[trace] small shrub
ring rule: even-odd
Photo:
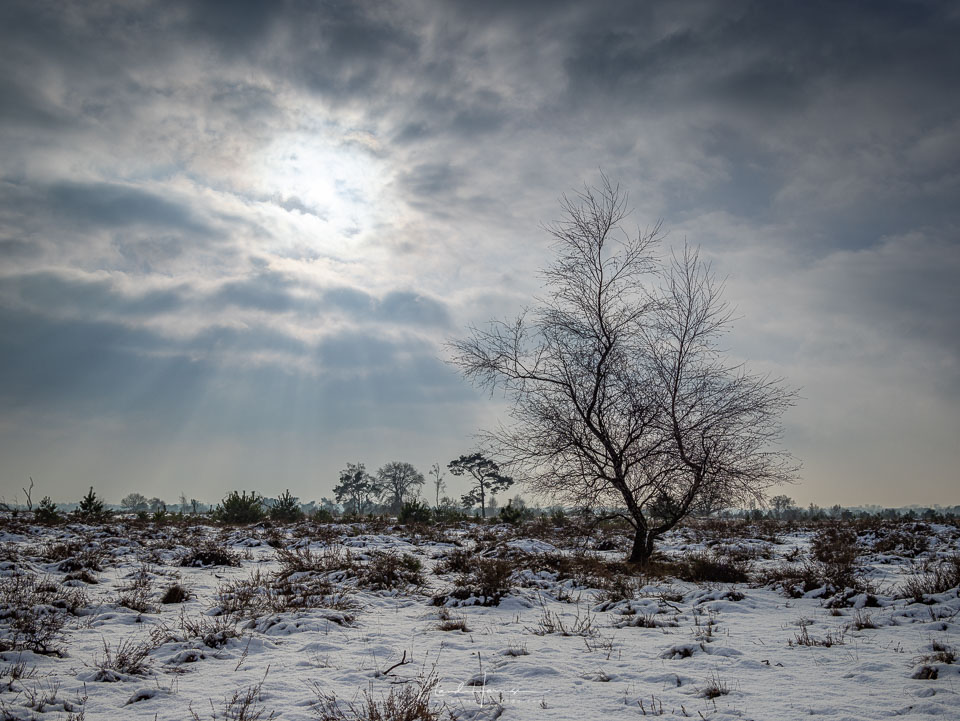
[[[824,647],[828,648],[837,645],[844,645],[844,632],[841,630],[835,635],[829,632],[825,634],[823,638],[818,638],[810,635],[808,629],[810,622],[804,618],[799,621],[800,630],[792,641],[788,639],[788,646],[798,645],[796,646]]]
[[[579,636],[590,637],[596,635],[597,631],[593,624],[593,617],[589,609],[585,609],[585,614],[581,615],[579,606],[576,607],[576,611],[573,619],[565,621],[561,614],[552,612],[541,602],[541,615],[537,626],[528,630],[536,635],[543,635],[558,634],[564,636]]]
[[[102,657],[95,661],[95,665],[98,669],[97,680],[109,682],[123,680],[117,674],[125,675],[144,676],[149,670],[149,654],[152,649],[149,643],[137,643],[130,639],[120,641],[115,648],[111,649],[105,638],[103,642],[104,653]]]
[[[641,628],[654,628],[679,627],[679,622],[674,618],[662,618],[660,614],[654,614],[650,613],[638,614],[625,614],[622,619],[614,622],[613,625],[616,628],[636,627]]]
[[[361,585],[372,590],[383,590],[404,589],[412,586],[419,587],[424,584],[423,568],[420,560],[411,554],[398,554],[381,551],[375,551],[371,555],[367,564],[359,568],[359,580]]]
[[[27,575],[0,577],[0,627],[4,632],[0,640],[0,651],[18,650],[29,650],[42,655],[60,655],[63,650],[64,630],[68,614],[75,614],[89,603],[83,588],[66,587],[49,580]]]
[[[271,583],[266,601],[270,611],[277,613],[309,608],[320,608],[344,612],[354,611],[360,606],[351,596],[336,587],[327,578],[313,575],[294,580],[277,578]],[[323,616],[329,620],[342,625],[351,626],[355,617],[349,613],[338,613]]]
[[[56,505],[51,500],[48,495],[42,498],[34,512],[34,520],[38,523],[50,525],[56,524],[62,522],[63,518],[59,512]]]
[[[638,584],[635,578],[628,576],[616,574],[609,577],[602,583],[600,592],[597,597],[598,603],[610,605],[614,604],[627,600],[635,599],[638,588]]]
[[[903,598],[909,598],[914,602],[921,603],[925,602],[928,596],[941,594],[960,586],[960,554],[955,553],[943,561],[926,570],[922,567],[915,568],[902,584],[899,589],[898,595]]]
[[[110,517],[110,512],[106,511],[102,500],[97,497],[91,485],[87,495],[82,498],[75,513],[80,520],[95,522],[104,520]]]
[[[183,613],[180,618],[180,628],[187,637],[200,639],[204,645],[210,648],[219,648],[225,645],[232,639],[241,637],[241,633],[237,628],[238,621],[235,617],[226,615],[212,616],[202,616],[195,618],[189,618]]]
[[[930,652],[919,656],[913,662],[923,664],[920,668],[916,670],[912,676],[913,679],[928,680],[934,680],[938,678],[939,672],[937,665],[945,664],[947,665],[955,663],[957,659],[957,651],[938,640],[933,640],[930,645]]]
[[[672,566],[673,574],[679,579],[696,583],[714,582],[719,583],[743,583],[749,580],[750,567],[748,563],[738,559],[717,557],[706,553],[694,553],[682,559]]]
[[[266,672],[260,682],[250,686],[243,690],[236,690],[230,697],[225,697],[222,714],[218,715],[211,700],[211,721],[225,720],[244,721],[268,721],[278,717],[276,711],[267,712],[266,707],[259,704],[262,700],[262,687],[266,677]],[[201,721],[201,716],[193,709],[192,704],[188,706],[192,721]]]
[[[847,627],[857,630],[872,629],[877,629],[878,625],[873,620],[870,614],[858,609],[855,613],[853,619]]]
[[[151,613],[156,610],[149,599],[151,591],[152,577],[148,568],[144,566],[134,573],[131,583],[123,589],[117,601],[117,605],[142,613]]]
[[[895,553],[902,556],[913,558],[928,550],[930,538],[922,532],[901,528],[892,529],[876,529],[875,534],[877,536],[873,544],[873,550],[878,553],[888,554]]]
[[[471,570],[458,576],[453,587],[448,593],[435,596],[432,601],[436,605],[443,605],[451,598],[459,600],[475,599],[480,605],[497,606],[505,595],[509,594],[512,590],[511,580],[513,565],[508,559],[478,558],[472,561]]]
[[[526,509],[518,505],[514,505],[512,500],[505,506],[499,509],[499,521],[513,525],[520,525],[530,517],[530,512]]]
[[[315,551],[307,547],[292,549],[277,549],[277,558],[281,567],[277,577],[285,578],[296,573],[319,573],[346,572],[351,576],[356,575],[359,563],[350,552],[342,546],[324,546],[320,551]]]
[[[182,603],[188,600],[191,594],[186,587],[179,583],[174,583],[166,589],[160,600],[161,604],[173,604]]]
[[[509,561],[500,559],[478,559],[472,573],[468,576],[469,584],[474,595],[487,599],[490,605],[499,605],[501,598],[512,591],[511,578],[513,567]]]
[[[808,593],[821,589],[819,596],[824,597],[839,594],[843,596],[835,599],[836,603],[845,603],[858,593],[872,593],[873,589],[863,578],[858,575],[855,568],[850,568],[813,561],[797,566],[783,565],[763,571],[760,575],[761,583],[773,585],[780,588],[785,595],[794,598],[798,598]],[[848,589],[846,593],[840,594]]]
[[[811,541],[811,550],[813,557],[823,565],[826,577],[834,580],[839,583],[853,584],[846,583],[845,579],[853,578],[856,574],[856,565],[859,553],[856,533],[853,529],[835,525],[829,525],[819,530]]]
[[[957,658],[957,653],[953,648],[935,639],[931,644],[932,655],[927,657],[927,660],[945,664],[954,664]]]
[[[264,511],[261,497],[253,491],[248,495],[246,491],[241,492],[231,491],[214,510],[214,519],[230,524],[249,524],[261,521],[264,517]]]
[[[714,673],[710,678],[706,686],[700,690],[700,696],[707,699],[714,699],[730,693],[728,684],[720,678],[718,673]]]
[[[464,548],[454,548],[451,552],[440,559],[434,566],[434,572],[438,575],[448,573],[468,573],[472,568],[476,557],[474,553]]]
[[[241,565],[239,555],[212,539],[206,539],[195,543],[180,559],[180,567],[195,567],[224,566],[237,567]]]
[[[443,620],[438,624],[438,629],[442,631],[460,631],[468,634],[470,631],[465,618],[461,617],[454,617]]]
[[[65,573],[70,573],[82,570],[101,571],[103,559],[105,555],[103,548],[92,544],[85,543],[79,540],[59,543],[51,543],[41,549],[40,556],[43,560],[50,562],[60,561],[56,569]]]
[[[517,642],[509,645],[502,653],[504,655],[514,657],[529,655],[529,651],[526,644]]]
[[[600,556],[593,554],[579,552],[571,554],[554,553],[534,554],[516,559],[517,564],[534,571],[547,571],[556,574],[556,579],[559,583],[570,579],[579,587],[594,587],[602,589],[618,587],[626,593],[627,578],[632,576],[632,570],[624,562],[607,560]]]
[[[141,613],[153,613],[156,609],[149,600],[148,589],[141,587],[135,587],[117,596],[117,605]]]
[[[304,515],[297,498],[292,496],[288,488],[284,493],[280,495],[269,510],[269,516],[271,520],[281,522],[293,522],[301,520]]]
[[[216,593],[216,604],[219,609],[219,614],[232,615],[245,615],[263,606],[268,587],[268,581],[257,569],[249,578],[227,581],[219,586]]]
[[[416,682],[391,687],[388,695],[377,699],[370,690],[365,691],[362,701],[356,703],[337,700],[336,696],[327,692],[315,681],[314,688],[318,699],[313,710],[320,721],[438,721],[456,718],[442,705],[437,705],[432,702],[432,694],[440,680],[434,673],[426,677],[422,677]],[[498,714],[489,717],[496,718]]]
[[[433,514],[431,508],[425,503],[415,500],[413,501],[404,503],[398,515],[398,522],[405,525],[412,524],[427,524],[431,522]]]

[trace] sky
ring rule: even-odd
[[[32,476],[35,496],[74,502],[92,485],[111,502],[132,491],[174,500],[182,493],[211,503],[241,487],[272,495],[286,488],[305,500],[329,496],[347,462],[409,461],[424,471],[474,449],[474,434],[504,416],[503,399],[474,389],[444,359],[444,343],[473,323],[513,316],[540,294],[551,243],[541,224],[558,219],[560,194],[598,182],[601,171],[629,191],[634,228],[664,222],[665,247],[696,244],[722,279],[737,319],[728,338],[730,357],[799,388],[801,400],[784,418],[784,446],[803,463],[799,482],[783,491],[802,504],[960,504],[960,92],[960,6],[951,2],[428,2],[56,2],[7,0],[0,9],[0,496],[12,503]],[[448,475],[449,493],[466,490]]]

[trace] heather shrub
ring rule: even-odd
[[[180,558],[180,566],[187,567],[226,566],[237,567],[241,566],[239,555],[229,549],[225,546],[211,539],[197,539]]]
[[[58,655],[63,651],[64,629],[69,614],[75,614],[89,603],[83,588],[62,586],[49,579],[28,575],[0,576],[0,651],[19,650],[28,650],[45,655]]]
[[[739,583],[748,582],[750,575],[750,564],[736,557],[724,557],[702,552],[691,554],[669,565],[673,575],[681,580],[697,583]]]
[[[362,586],[375,590],[384,590],[403,589],[411,586],[420,587],[425,582],[421,560],[410,554],[399,554],[382,551],[375,551],[371,555],[367,564],[359,567],[359,581]]]
[[[960,554],[955,553],[937,563],[915,567],[900,586],[898,594],[901,598],[908,598],[917,603],[923,603],[928,601],[928,596],[944,593],[960,586]]]
[[[478,558],[473,561],[471,570],[458,576],[453,587],[448,593],[435,596],[433,600],[435,605],[444,605],[449,599],[464,600],[474,598],[479,605],[498,606],[503,597],[512,591],[511,577],[514,566],[512,562],[506,559]]]
[[[159,601],[163,604],[173,604],[182,603],[188,600],[191,595],[189,589],[179,583],[174,583],[165,590]]]

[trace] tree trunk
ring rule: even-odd
[[[628,559],[628,563],[634,563],[642,565],[646,565],[653,553],[655,538],[653,534],[648,533],[646,529],[642,527],[638,527],[636,531],[630,555]]]

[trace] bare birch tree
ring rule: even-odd
[[[775,447],[780,435],[779,417],[796,396],[777,379],[756,375],[726,361],[718,342],[732,319],[709,267],[688,247],[661,263],[654,252],[661,236],[660,225],[628,236],[620,226],[627,214],[627,195],[604,177],[602,185],[562,200],[563,220],[547,228],[555,240],[555,260],[543,273],[548,294],[513,322],[494,321],[451,344],[452,360],[475,385],[502,389],[512,402],[511,419],[485,437],[506,466],[539,494],[581,506],[613,510],[631,522],[635,533],[629,561],[644,563],[650,558],[658,538],[697,508],[718,506],[746,498],[762,499],[767,488],[790,479],[796,469],[789,455]]]

